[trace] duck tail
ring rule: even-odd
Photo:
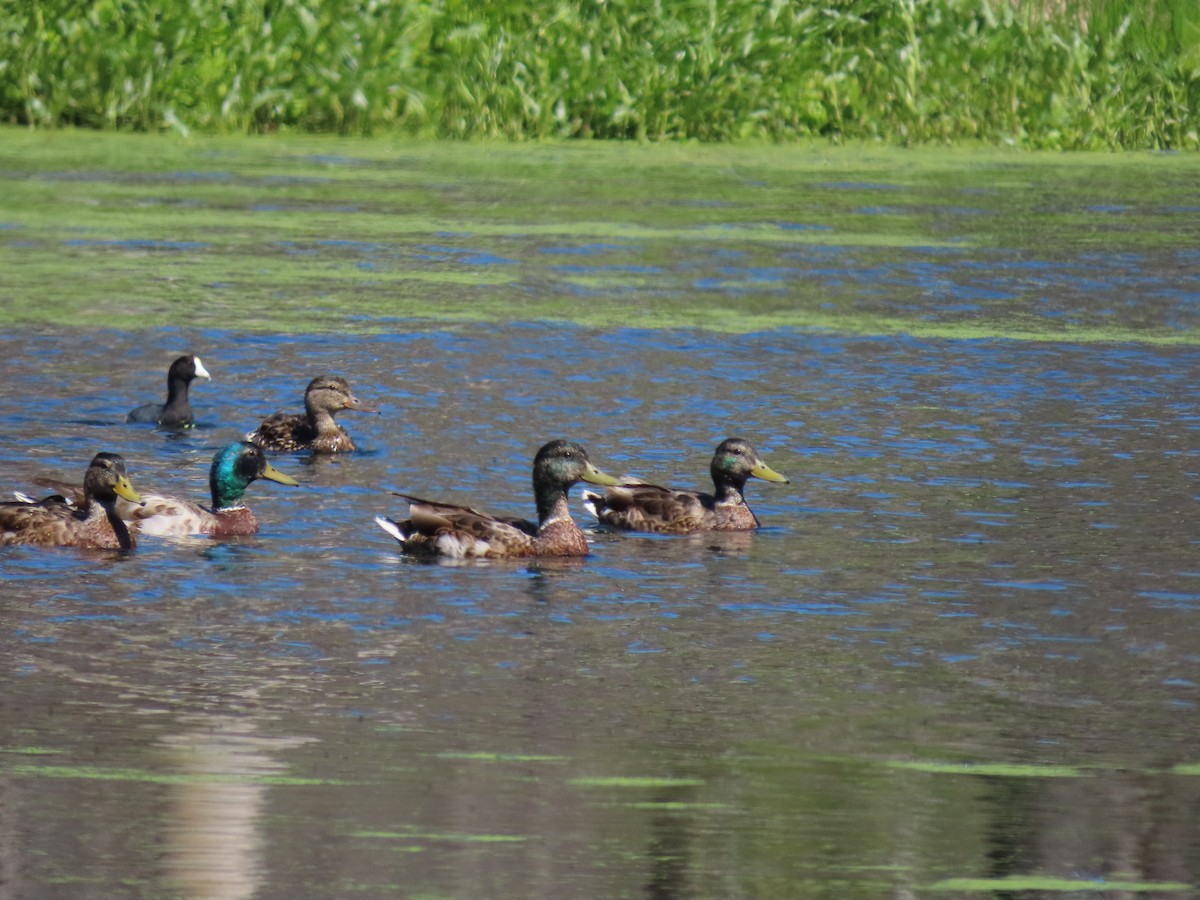
[[[405,531],[401,524],[385,516],[377,516],[373,519],[379,527],[389,534],[396,540],[402,544],[406,542],[411,533]]]
[[[584,490],[582,493],[582,502],[585,509],[594,517],[599,520],[607,508],[606,499],[604,495],[591,491]]]

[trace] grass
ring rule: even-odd
[[[1191,0],[1146,0],[1135,8],[1124,0],[1084,0],[1039,4],[984,0],[846,0],[817,5],[771,0],[683,0],[670,4],[618,0],[549,3],[519,0],[482,4],[458,0],[334,0],[314,5],[285,0],[184,0],[164,6],[140,0],[46,1],[6,5],[0,13],[0,121],[37,126],[221,132],[266,132],[284,128],[362,135],[391,131],[421,137],[538,139],[551,137],[723,141],[754,139],[878,139],[901,144],[974,140],[1050,149],[1200,147],[1200,7]]]

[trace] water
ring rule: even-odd
[[[973,338],[774,327],[745,333],[556,322],[430,322],[353,310],[345,330],[223,327],[213,298],[186,325],[106,328],[13,324],[0,338],[0,488],[27,489],[38,474],[78,478],[96,450],[122,452],[136,488],[203,498],[211,454],[278,408],[298,409],[312,374],[338,371],[380,415],[342,414],[362,452],[331,460],[282,453],[272,460],[302,487],[256,482],[246,496],[263,526],[254,538],[143,540],[130,555],[5,547],[0,632],[5,647],[0,721],[0,897],[856,897],[1112,895],[1185,896],[1199,880],[1196,712],[1200,696],[1200,567],[1197,560],[1196,344],[1182,341]],[[731,433],[746,436],[792,485],[750,484],[748,498],[766,527],[752,535],[665,537],[601,532],[572,504],[593,545],[587,560],[448,565],[406,559],[371,518],[404,511],[389,489],[466,502],[500,513],[532,515],[528,464],[540,443],[558,436],[581,441],[604,470],[704,488],[713,446]],[[1146,249],[1142,232],[1128,257],[1058,250],[1052,266],[1033,244],[955,252],[954,277],[932,273],[929,246],[880,250],[888,265],[821,274],[822,250],[771,244],[754,252],[792,257],[787,275],[764,277],[773,293],[823,278],[835,304],[918,321],[983,329],[1007,320],[1013,306],[963,290],[968,269],[997,297],[1018,296],[1039,329],[1062,309],[1083,328],[1168,328],[1189,335],[1196,278],[1177,249]],[[180,437],[122,423],[128,408],[158,398],[171,359],[196,351],[214,377],[192,387],[198,427]],[[506,292],[538,294],[539,274],[563,259],[504,237],[475,236],[430,266],[518,267]],[[717,266],[711,244],[682,246],[671,270],[636,274],[669,295],[682,273]],[[711,308],[750,304],[742,276]],[[907,302],[897,295],[896,272],[918,273]],[[879,207],[909,199],[885,184],[875,187]],[[593,284],[590,306],[628,293]],[[143,248],[100,251],[125,266]],[[1048,297],[1038,314],[1029,280]]]

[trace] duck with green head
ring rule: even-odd
[[[396,494],[409,502],[409,519],[398,522],[380,515],[375,521],[398,541],[406,552],[419,555],[458,558],[492,558],[548,556],[585,556],[588,551],[586,539],[571,517],[567,500],[570,487],[582,480],[596,485],[617,485],[618,480],[594,467],[582,445],[571,441],[555,440],[543,446],[534,458],[532,478],[538,516],[537,522],[513,518],[500,518],[466,507],[429,501],[405,494]]]
[[[212,505],[209,509],[196,502],[155,494],[144,495],[142,506],[136,509],[120,508],[121,515],[130,514],[142,533],[157,535],[210,535],[216,537],[255,534],[259,527],[255,514],[244,504],[244,492],[254,480],[263,479],[290,486],[299,485],[295,479],[279,471],[268,462],[260,448],[248,442],[232,442],[218,451],[211,464],[209,478]]]
[[[85,474],[81,496],[77,504],[69,503],[61,495],[34,502],[0,502],[0,545],[25,545],[68,546],[99,549],[131,549],[137,543],[128,526],[117,513],[116,506],[120,499],[134,505],[142,502],[129,481],[124,459],[119,454],[103,452],[94,457]]]
[[[291,414],[279,411],[267,418],[253,431],[245,435],[247,440],[269,451],[286,451],[309,450],[321,454],[355,451],[357,448],[347,431],[335,421],[334,417],[339,411],[379,412],[362,403],[354,394],[345,378],[334,375],[322,375],[313,379],[305,390],[305,414]]]
[[[585,507],[603,524],[622,529],[648,532],[681,534],[706,531],[747,531],[757,529],[760,523],[745,501],[743,494],[747,479],[754,477],[776,483],[789,483],[788,479],[771,469],[747,440],[729,437],[716,448],[710,469],[715,488],[714,494],[676,490],[638,481],[624,481],[601,494],[585,491],[583,497]]]
[[[121,519],[136,526],[140,533],[158,535],[200,535],[227,536],[255,534],[258,529],[258,520],[242,500],[250,483],[260,478],[291,486],[299,485],[297,481],[279,471],[267,461],[261,448],[247,442],[232,442],[219,450],[214,457],[208,474],[212,506],[207,508],[196,502],[159,494],[143,494],[136,504],[119,498],[115,503],[115,511]],[[56,490],[66,504],[80,504],[84,500],[78,486],[50,478],[36,478],[34,483]]]

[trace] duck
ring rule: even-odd
[[[141,502],[128,477],[125,461],[118,453],[101,452],[94,456],[84,476],[82,505],[76,506],[59,494],[32,502],[17,501],[0,503],[0,546],[16,545],[69,546],[84,548],[129,550],[137,545],[133,532],[120,517],[115,508],[119,498],[134,504]]]
[[[746,439],[730,437],[716,447],[710,469],[715,490],[713,494],[677,490],[626,478],[602,494],[585,490],[583,497],[584,507],[603,524],[625,530],[678,534],[712,531],[752,531],[761,525],[744,499],[743,492],[748,478],[754,477],[775,483],[788,484],[790,480],[770,468]]]
[[[374,521],[400,543],[404,551],[416,555],[468,559],[472,558],[567,557],[588,555],[586,538],[570,516],[568,497],[570,487],[582,480],[595,485],[616,485],[620,482],[592,464],[584,447],[573,441],[554,439],[540,448],[532,463],[532,480],[538,518],[536,523],[524,519],[496,517],[469,507],[425,500],[408,494],[395,494],[408,501],[410,518],[401,522],[379,515]]]
[[[311,381],[305,391],[305,415],[291,414],[280,411],[267,418],[253,431],[246,435],[246,440],[266,450],[281,451],[311,450],[315,453],[329,454],[353,451],[357,449],[349,434],[333,420],[336,413],[346,409],[362,412],[379,413],[376,409],[365,406],[354,394],[345,378],[335,375],[321,375]]]
[[[152,423],[164,428],[184,429],[194,427],[194,416],[189,400],[189,388],[192,381],[197,377],[211,380],[211,376],[197,355],[187,355],[178,357],[171,365],[167,374],[168,389],[166,402],[161,404],[151,403],[140,406],[127,413],[126,423]]]
[[[153,493],[143,493],[138,504],[118,499],[115,512],[127,523],[136,523],[139,533],[159,536],[206,535],[218,537],[256,534],[259,526],[255,515],[243,502],[244,493],[250,483],[260,478],[291,486],[298,486],[299,482],[278,470],[268,462],[262,449],[246,441],[235,441],[224,446],[215,453],[209,472],[209,484],[212,504],[210,508],[189,500]],[[81,490],[76,486],[49,478],[35,478],[35,483],[60,492],[39,502],[48,503],[57,501],[75,505],[80,503]]]
[[[243,502],[244,492],[252,481],[263,479],[290,486],[299,486],[298,481],[280,471],[268,462],[261,447],[245,441],[228,443],[215,454],[210,468],[209,481],[212,506],[207,508],[193,501],[155,494],[143,494],[141,506],[131,510],[124,506],[118,511],[123,515],[130,514],[137,523],[141,533],[155,535],[209,535],[215,537],[250,535],[258,532],[259,524],[253,512]]]

